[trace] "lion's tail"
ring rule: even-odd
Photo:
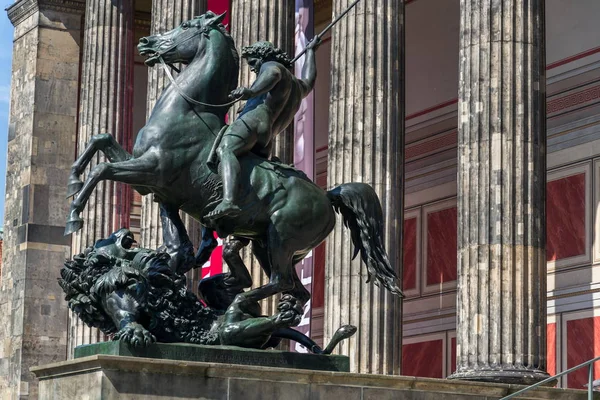
[[[383,244],[383,213],[379,198],[372,187],[363,183],[345,183],[329,191],[327,195],[336,211],[342,215],[345,225],[350,229],[352,242],[355,247],[353,259],[360,253],[363,261],[367,267],[369,277],[368,282],[375,277],[375,284],[381,284],[392,293],[399,296],[404,296],[398,285],[398,276],[391,266]]]

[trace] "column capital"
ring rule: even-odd
[[[6,9],[8,17],[13,25],[16,26],[31,15],[40,10],[52,10],[67,13],[83,15],[85,11],[85,0],[18,0]]]
[[[150,28],[151,26],[151,13],[147,12],[139,11],[135,11],[134,18],[134,24],[137,29],[137,27]]]

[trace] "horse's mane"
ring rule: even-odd
[[[219,24],[212,27],[217,30],[224,36],[229,47],[235,64],[236,71],[239,71],[240,61],[240,57],[235,45],[234,39],[223,24]],[[234,73],[232,77],[232,82],[230,82],[232,89],[237,87],[238,81],[238,73]]]
[[[239,54],[236,48],[234,40],[230,33],[228,31],[226,27],[222,24],[219,24],[214,28],[220,31],[224,36],[228,45],[229,45],[232,55],[237,66],[239,66],[240,59]]]

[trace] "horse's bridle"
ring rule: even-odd
[[[184,42],[189,40],[201,34],[209,35],[210,27],[204,26],[186,37],[174,42],[172,45],[165,49],[157,52],[157,56],[169,80],[176,90],[184,99],[193,104],[209,107],[227,107],[241,101],[241,97],[227,103],[221,104],[215,104],[205,103],[194,99],[187,95],[175,81],[169,68],[170,67],[179,72],[175,67],[166,63],[163,57],[164,54],[175,48]]]

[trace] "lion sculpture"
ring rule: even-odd
[[[156,341],[166,343],[181,342],[206,345],[231,345],[254,348],[274,347],[284,338],[297,341],[313,353],[329,354],[340,341],[353,335],[357,329],[349,325],[341,327],[336,333],[327,347],[323,349],[308,337],[288,327],[291,321],[299,319],[302,314],[293,298],[282,298],[278,313],[269,317],[260,316],[260,308],[258,303],[237,314],[235,318],[225,315],[226,310],[213,307],[187,289],[185,275],[176,271],[187,270],[186,266],[174,265],[174,261],[182,263],[190,258],[180,256],[192,246],[186,234],[176,235],[177,245],[167,243],[158,251],[136,248],[133,235],[128,229],[121,229],[106,239],[99,241],[82,253],[65,262],[59,283],[65,293],[69,307],[84,323],[134,347],[147,346]],[[175,249],[175,254],[167,252],[168,248]]]

